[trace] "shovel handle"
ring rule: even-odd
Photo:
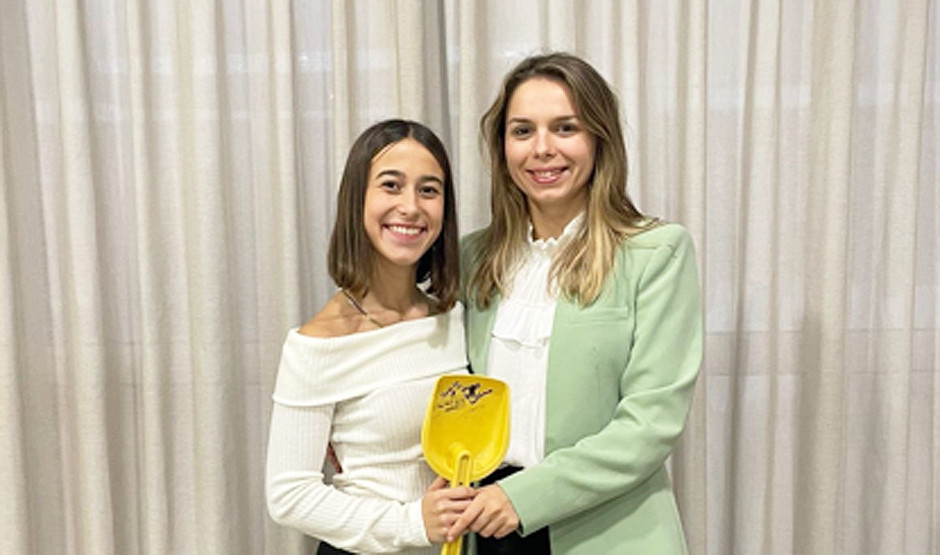
[[[452,542],[445,543],[442,547],[441,551],[441,555],[460,555],[461,552],[463,536],[460,536]]]
[[[465,486],[469,485],[472,466],[472,459],[469,451],[463,450],[457,456],[453,477],[451,481],[451,487]],[[442,546],[441,555],[459,555],[461,551],[463,536],[459,536],[454,541],[446,543]]]
[[[472,461],[470,452],[467,450],[463,450],[458,453],[453,477],[451,481],[451,487],[465,486],[469,485],[472,466]]]

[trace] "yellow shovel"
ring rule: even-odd
[[[486,476],[498,467],[506,452],[509,436],[509,387],[500,380],[486,376],[462,374],[441,376],[436,383],[423,424],[421,438],[424,455],[429,465],[438,475],[451,478],[451,487],[467,485]],[[455,541],[445,544],[441,551],[441,555],[456,555],[460,553],[462,537],[458,537]]]

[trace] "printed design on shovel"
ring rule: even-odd
[[[463,408],[467,402],[473,406],[484,397],[493,393],[493,389],[484,387],[479,381],[475,381],[466,385],[462,384],[459,380],[455,380],[451,386],[440,392],[436,399],[436,408],[447,412],[451,412]]]

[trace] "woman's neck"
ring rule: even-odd
[[[379,270],[370,281],[369,287],[361,301],[363,307],[375,316],[382,314],[386,315],[386,320],[404,320],[427,315],[429,310],[426,296],[416,287],[414,270],[404,271],[398,268],[392,271]]]
[[[569,206],[556,210],[544,210],[530,205],[529,216],[533,229],[533,239],[537,240],[539,239],[556,238],[560,237],[567,225],[572,221],[584,210],[584,206]]]

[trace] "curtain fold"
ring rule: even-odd
[[[706,356],[689,423],[670,466],[692,553],[928,554],[940,547],[940,242],[937,117],[940,19],[935,1],[652,2],[519,0],[188,2],[15,0],[0,4],[0,449],[6,454],[0,478],[0,553],[304,553],[316,542],[270,522],[264,505],[263,470],[271,392],[284,333],[312,316],[334,290],[324,265],[339,179],[350,143],[365,126],[386,116],[419,119],[440,133],[453,158],[462,233],[487,224],[489,207],[488,166],[481,152],[478,123],[508,69],[528,54],[555,48],[579,53],[606,76],[620,95],[630,163],[629,192],[644,212],[686,225],[696,241],[706,318]]]

